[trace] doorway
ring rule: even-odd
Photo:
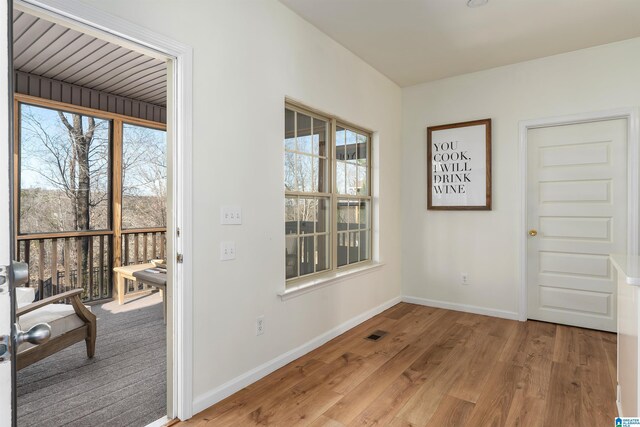
[[[637,245],[637,240],[632,237],[633,230],[637,230],[637,197],[632,190],[637,176],[637,161],[632,161],[637,145],[633,137],[632,114],[615,113],[573,119],[530,122],[521,125],[521,150],[525,175],[523,179],[525,219],[523,229],[523,282],[521,310],[530,319],[614,332],[617,330],[617,299],[614,272],[609,260],[609,254],[632,252]]]
[[[154,272],[154,277],[166,277],[166,269],[155,268],[150,259],[166,267],[167,176],[166,99],[167,61],[136,52],[22,10],[14,10],[13,33],[15,141],[14,174],[15,259],[28,265],[28,278],[15,288],[17,305],[16,322],[22,331],[44,321],[52,328],[50,341],[32,347],[27,342],[17,347],[17,416],[19,425],[106,424],[145,425],[167,415],[166,335],[163,301],[150,281],[137,280],[133,274],[120,281],[120,269]],[[69,299],[76,289],[78,299]],[[82,340],[87,335],[85,352]]]
[[[168,311],[166,320],[171,332],[167,335],[168,383],[166,411],[171,419],[176,416],[185,419],[191,416],[191,324],[189,317],[182,315],[191,304],[191,290],[189,277],[191,273],[190,245],[191,239],[190,222],[185,214],[191,204],[191,179],[185,171],[191,157],[191,142],[190,138],[191,122],[190,110],[191,84],[188,77],[191,66],[191,51],[189,47],[165,38],[115,17],[100,13],[85,5],[75,4],[61,6],[54,2],[40,1],[34,6],[28,1],[17,1],[16,6],[22,11],[31,12],[37,17],[70,27],[103,40],[168,60],[169,67],[167,81],[170,106],[167,110],[169,178],[167,200],[167,242],[165,254],[167,260],[168,278],[167,299]],[[147,252],[142,247],[138,248],[131,238],[132,251]],[[99,294],[109,287],[95,286],[94,290]],[[44,283],[44,288],[53,289],[53,283]],[[106,278],[92,279],[94,285]],[[85,285],[88,281],[88,276],[81,276]],[[182,263],[176,263],[175,259],[182,259]],[[178,258],[168,254],[179,254]],[[149,235],[148,240],[156,240]],[[85,245],[81,242],[82,252]]]

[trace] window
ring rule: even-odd
[[[122,185],[122,229],[136,229],[166,227],[167,166],[166,143],[166,132],[163,130],[123,123]]]
[[[165,126],[159,123],[23,95],[16,95],[14,101],[17,124],[14,146],[16,154],[14,174],[15,216],[17,221],[16,258],[29,264],[30,285],[38,288],[38,298],[44,298],[66,290],[84,288],[82,296],[87,302],[112,296],[112,267],[145,262],[153,258],[164,258],[166,242],[167,147]]]
[[[371,232],[370,159],[370,134],[341,122],[335,118],[316,114],[301,107],[285,104],[284,167],[285,207],[285,265],[287,280],[293,280],[301,277],[324,272],[370,260]]]
[[[99,118],[26,104],[19,104],[20,137],[19,152],[19,234],[86,230],[104,230],[109,228],[110,192],[110,121]]]

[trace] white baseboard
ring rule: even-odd
[[[167,425],[171,420],[166,416],[165,416],[145,426],[146,427],[162,427]]]
[[[616,389],[617,393],[616,404],[618,412],[618,417],[623,417],[621,402],[621,388],[619,384],[618,383]]]
[[[231,380],[226,383],[195,398],[193,404],[193,414],[198,413],[204,410],[225,398],[260,379],[300,357],[319,347],[330,340],[402,301],[402,297],[396,297],[343,323],[336,327],[298,347],[271,360]]]
[[[422,298],[409,296],[403,296],[401,301],[405,302],[426,306],[446,309],[496,317],[514,320],[520,320],[517,312],[488,308],[470,305]]]

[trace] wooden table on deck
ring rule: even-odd
[[[145,273],[144,270],[156,268],[153,263],[147,263],[143,264],[137,264],[126,266],[116,267],[112,270],[116,273],[116,297],[120,305],[124,304],[125,284],[125,280],[139,281],[158,288],[161,292],[163,303],[163,311],[165,323],[166,323],[166,313],[167,309],[166,300],[166,273]]]

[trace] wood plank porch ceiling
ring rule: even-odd
[[[13,22],[13,34],[14,38],[13,51],[14,68],[20,71],[128,98],[165,107],[167,92],[166,86],[167,70],[165,62],[114,44],[28,14],[14,9]]]

